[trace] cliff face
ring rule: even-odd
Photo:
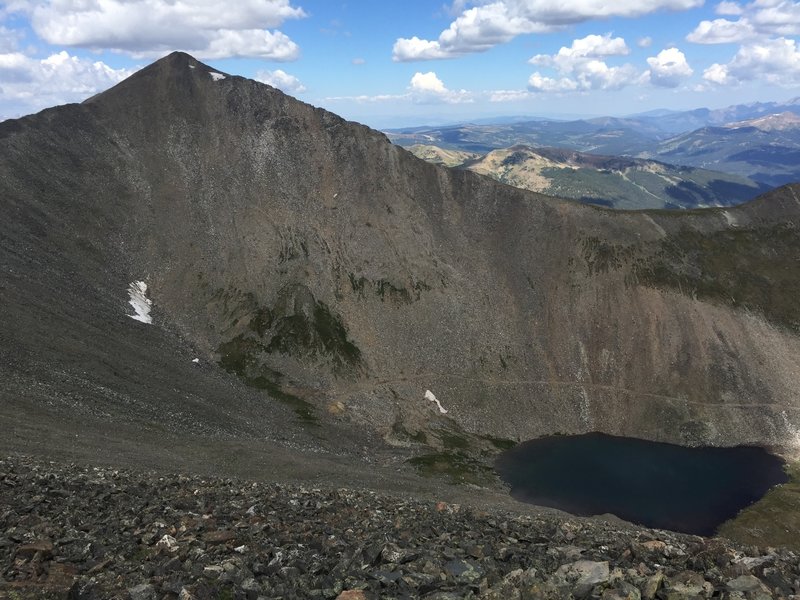
[[[794,303],[800,285],[799,186],[787,186],[739,208],[680,213],[607,211],[514,189],[469,172],[448,170],[419,160],[378,133],[291,98],[270,87],[237,77],[221,77],[186,54],[174,53],[87,102],[0,124],[1,287],[0,374],[5,382],[3,420],[16,425],[44,411],[68,420],[97,419],[125,427],[157,421],[166,429],[237,437],[278,436],[302,419],[335,422],[350,434],[385,431],[435,418],[424,391],[433,391],[455,423],[475,433],[524,438],[555,432],[599,431],[683,443],[795,445],[799,428],[800,312]],[[151,326],[128,318],[128,285],[143,280],[153,304]]]

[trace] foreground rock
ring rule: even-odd
[[[406,500],[352,490],[316,489],[234,480],[135,472],[57,464],[15,457],[0,461],[0,598],[47,598],[139,600],[229,598],[311,598],[349,600],[380,598],[458,599],[591,598],[609,600],[716,598],[744,599],[796,597],[800,588],[799,556],[787,550],[738,547],[722,539],[707,539],[580,519],[481,512],[450,504]]]

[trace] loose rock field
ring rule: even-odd
[[[414,598],[445,599],[600,598],[604,599],[793,598],[800,588],[799,556],[788,550],[736,546],[723,539],[709,539],[630,527],[598,520],[481,511],[458,505],[396,498],[363,491],[326,489],[61,464],[17,456],[0,460],[0,598],[47,598],[140,600],[234,598],[310,598],[331,599]]]

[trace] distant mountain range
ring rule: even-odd
[[[651,150],[638,154],[644,157],[655,158],[672,163],[712,169],[742,175],[772,187],[800,180],[800,117],[789,111],[749,120],[736,122],[719,127],[705,127],[662,141]]]
[[[463,151],[443,149],[428,145],[413,145],[408,150],[427,161],[452,167],[458,167],[486,175],[510,185],[550,195],[575,199],[587,203],[623,209],[664,208],[696,208],[739,204],[753,198],[767,187],[746,178],[693,167],[678,167],[652,160],[605,156],[553,148],[537,148],[521,145],[495,150],[483,155]]]
[[[589,153],[651,159],[673,164],[714,170],[749,178],[769,187],[800,180],[800,97],[783,103],[757,103],[733,106],[717,110],[701,109],[680,112],[654,111],[625,118],[607,117],[571,121],[535,120],[508,123],[451,125],[442,127],[419,127],[386,131],[391,141],[407,147],[417,144],[434,145],[444,149],[484,154],[496,149],[513,147],[520,144],[535,147],[554,147]]]
[[[785,102],[760,102],[736,105],[720,109],[711,109],[703,108],[687,111],[680,111],[658,110],[631,116],[630,118],[649,123],[661,130],[673,134],[682,133],[707,126],[715,126],[727,124],[732,122],[758,119],[767,115],[788,112],[800,115],[800,96]]]
[[[456,149],[482,154],[498,148],[505,148],[519,144],[547,147],[561,147],[579,151],[613,155],[628,154],[647,151],[657,143],[669,137],[658,129],[641,121],[615,118],[599,118],[590,120],[562,121],[538,120],[534,121],[485,125],[469,124],[440,127],[422,127],[386,131],[391,141],[403,146],[418,144],[434,145],[447,149]]]

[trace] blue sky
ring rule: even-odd
[[[376,127],[440,123],[508,115],[554,116],[623,115],[659,108],[685,109],[707,106],[713,108],[744,102],[785,100],[800,95],[800,2],[765,0],[749,2],[686,0],[455,0],[449,2],[418,0],[169,0],[12,0],[0,3],[0,119],[23,115],[54,104],[80,100],[108,87],[172,49],[185,50],[222,71],[263,80],[303,100]]]

